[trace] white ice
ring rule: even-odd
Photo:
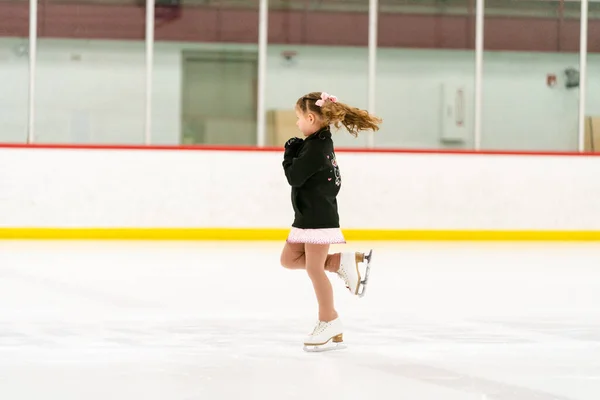
[[[301,340],[312,330],[317,310],[312,288],[304,271],[287,271],[278,265],[282,243],[78,242],[0,242],[0,400],[101,400],[283,399],[532,400],[598,400],[600,396],[600,244],[383,243],[351,243],[345,247],[360,250],[375,248],[370,283],[363,299],[351,297],[337,277],[331,276],[336,294],[336,306],[346,326],[346,350],[324,353],[303,353]]]

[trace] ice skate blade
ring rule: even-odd
[[[345,344],[343,342],[343,334],[339,334],[328,340],[327,342],[319,344],[304,344],[304,350],[307,352],[321,352],[325,351],[338,350],[346,348]]]
[[[358,296],[360,298],[364,297],[368,280],[371,265],[372,255],[372,248],[367,256],[366,254],[365,256],[366,264],[365,275],[363,280],[361,280]]]
[[[343,343],[333,343],[329,342],[329,343],[322,345],[304,345],[303,349],[305,352],[312,353],[323,352],[346,349],[348,347]]]

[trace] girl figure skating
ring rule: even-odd
[[[323,92],[312,92],[298,99],[296,105],[297,125],[305,138],[292,138],[286,142],[282,166],[291,189],[291,199],[295,216],[292,227],[281,255],[281,264],[288,269],[305,269],[313,285],[319,307],[318,321],[313,331],[304,341],[305,350],[320,350],[332,348],[326,344],[336,344],[335,349],[343,342],[343,327],[334,305],[333,290],[325,271],[339,275],[353,295],[363,296],[370,266],[371,253],[349,252],[329,254],[330,245],[346,243],[339,222],[337,199],[341,186],[341,176],[335,153],[330,126],[338,128],[343,125],[355,138],[361,130],[378,130],[381,119],[371,115],[367,111],[352,107],[338,101],[336,97]],[[365,270],[364,280],[359,269],[359,264],[364,264]]]

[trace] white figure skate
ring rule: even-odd
[[[345,349],[346,347],[343,341],[343,327],[339,318],[336,319],[329,322],[318,321],[312,333],[304,340],[304,350],[307,352],[320,352],[324,351]]]
[[[340,268],[337,272],[338,276],[344,281],[346,286],[353,295],[357,295],[360,297],[364,297],[369,274],[372,255],[372,250],[367,254],[356,252],[346,252],[341,254]],[[359,263],[362,263],[366,265],[365,270],[365,275],[363,280],[359,267]]]

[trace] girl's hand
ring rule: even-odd
[[[295,148],[299,146],[303,141],[303,140],[297,137],[291,137],[285,144],[285,149]]]
[[[295,157],[295,156],[302,145],[303,141],[302,139],[295,137],[293,137],[288,140],[285,144],[284,157]]]

